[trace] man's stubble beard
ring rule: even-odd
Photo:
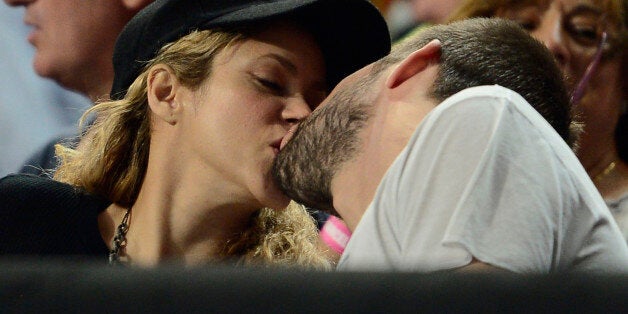
[[[313,209],[323,210],[332,214],[338,215],[333,206],[333,196],[331,192],[332,179],[345,162],[353,158],[358,152],[360,145],[358,134],[368,119],[367,106],[360,98],[358,88],[345,88],[334,95],[325,106],[315,111],[310,117],[303,121],[290,141],[282,150],[277,157],[273,166],[273,176],[280,189],[295,201]]]

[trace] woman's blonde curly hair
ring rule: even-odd
[[[119,206],[130,208],[137,198],[147,167],[151,133],[151,125],[147,95],[147,70],[153,65],[164,64],[169,66],[183,85],[193,89],[198,88],[211,74],[213,60],[219,52],[247,38],[248,29],[242,28],[230,30],[211,30],[195,31],[173,43],[165,45],[154,59],[146,62],[144,70],[131,85],[122,100],[99,102],[83,115],[81,126],[90,116],[95,115],[95,122],[85,131],[78,149],[57,145],[56,152],[61,161],[54,178],[59,181],[68,183],[93,194],[103,196]],[[248,230],[225,245],[223,257],[234,259],[243,264],[262,265],[268,264],[313,267],[319,269],[330,269],[332,265],[322,250],[314,220],[302,206],[292,202],[287,209],[281,210],[262,208],[253,216]]]

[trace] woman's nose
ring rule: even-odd
[[[557,16],[559,13],[552,14],[548,13],[548,15],[544,17],[539,27],[530,33],[533,36],[545,44],[545,45],[554,56],[558,63],[563,69],[570,61],[571,57],[563,31],[561,18]]]
[[[310,115],[312,111],[310,107],[303,97],[295,97],[290,99],[288,103],[282,113],[282,118],[291,124],[295,124],[299,122],[303,119]]]

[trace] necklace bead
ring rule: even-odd
[[[616,163],[617,162],[613,161],[607,165],[605,169],[599,174],[595,176],[593,180],[594,182],[598,182],[609,174],[615,169]]]

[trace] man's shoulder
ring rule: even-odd
[[[510,89],[497,85],[481,85],[483,86],[478,86],[467,88],[445,99],[437,108],[442,108],[439,110],[464,110],[463,108],[470,105],[475,106],[480,105],[486,108],[519,107],[530,108],[533,112],[534,110],[524,98],[516,92]]]
[[[533,124],[539,124],[537,114],[525,100],[514,91],[497,85],[486,85],[467,88],[447,98],[437,105],[423,120],[416,132],[423,132],[427,130],[443,132],[449,134],[463,135],[467,138],[472,135],[479,136],[480,129],[485,133],[493,133],[496,129],[490,125],[497,125],[508,120],[523,121],[528,120],[528,115],[534,120]]]
[[[513,90],[497,85],[484,85],[465,89],[451,96],[439,104],[432,112],[433,118],[443,120],[453,125],[481,125],[492,124],[496,126],[503,124],[499,134],[517,138],[522,137],[529,137],[539,139],[548,145],[553,147],[558,155],[573,155],[572,150],[543,116],[522,96]],[[491,133],[497,130],[493,128],[485,129]]]

